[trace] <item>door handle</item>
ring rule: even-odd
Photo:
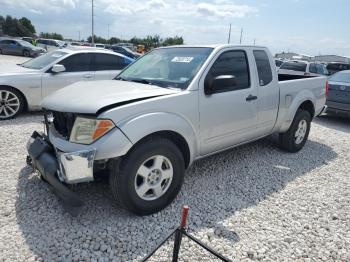
[[[258,99],[257,98],[257,96],[254,96],[250,94],[246,99],[246,101],[248,101],[249,102],[250,101]]]

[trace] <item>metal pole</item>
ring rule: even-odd
[[[231,24],[230,22],[229,30],[228,43],[229,44],[230,43],[231,33]]]
[[[80,43],[80,31],[78,31],[78,40]]]
[[[94,46],[94,1],[92,0],[92,36],[91,45]]]
[[[107,41],[109,44],[109,37],[110,39],[109,34],[109,28],[110,24],[108,24],[108,34]]]
[[[241,28],[240,41],[240,46],[242,43],[242,38],[243,32],[243,28]]]
[[[256,44],[256,39],[254,39],[254,47]]]
[[[173,255],[172,262],[177,262],[181,244],[182,236],[183,232],[185,231],[187,220],[188,212],[189,208],[188,206],[184,206],[182,210],[182,215],[180,227],[176,230],[175,235],[174,246],[173,251]]]

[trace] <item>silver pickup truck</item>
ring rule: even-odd
[[[138,215],[147,215],[161,210],[174,200],[181,188],[186,170],[194,161],[212,154],[277,133],[279,133],[281,147],[290,152],[297,152],[305,145],[310,129],[310,124],[313,118],[324,110],[328,85],[325,77],[319,77],[279,82],[273,58],[265,47],[251,46],[218,45],[216,46],[182,46],[159,48],[150,52],[125,69],[113,80],[90,82],[79,82],[62,89],[47,97],[43,102],[46,131],[45,135],[34,132],[27,145],[29,155],[27,161],[38,170],[44,180],[50,184],[56,193],[71,210],[77,210],[83,203],[76,194],[69,189],[71,184],[94,181],[102,170],[109,175],[110,189],[115,199],[121,206]]]

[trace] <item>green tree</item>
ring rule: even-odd
[[[34,27],[29,19],[25,17],[23,17],[19,19],[19,21],[30,33],[34,35],[36,32],[35,27]]]
[[[59,40],[63,40],[64,39],[62,35],[57,33],[51,33],[45,32],[41,32],[39,35],[40,38],[53,39]]]
[[[94,35],[94,43],[98,43],[107,44],[107,40],[101,37]],[[87,40],[89,43],[92,43],[92,38],[90,35]]]
[[[176,36],[174,37],[169,37],[164,40],[162,44],[162,45],[166,46],[173,45],[183,45],[184,43],[184,41],[182,37]]]
[[[3,34],[16,37],[28,36],[33,37],[35,32],[35,27],[32,25],[30,20],[24,17],[18,20],[17,18],[13,18],[7,14],[6,18],[0,16],[0,33]]]

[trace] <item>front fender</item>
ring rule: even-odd
[[[173,113],[163,112],[156,112],[152,113],[149,113],[137,116],[120,123],[117,125],[133,144],[137,143],[139,141],[143,138],[151,134],[162,131],[170,131],[175,132],[182,136],[186,141],[188,145],[190,152],[190,162],[191,164],[198,151],[197,136],[195,130],[188,120],[178,115]]]

